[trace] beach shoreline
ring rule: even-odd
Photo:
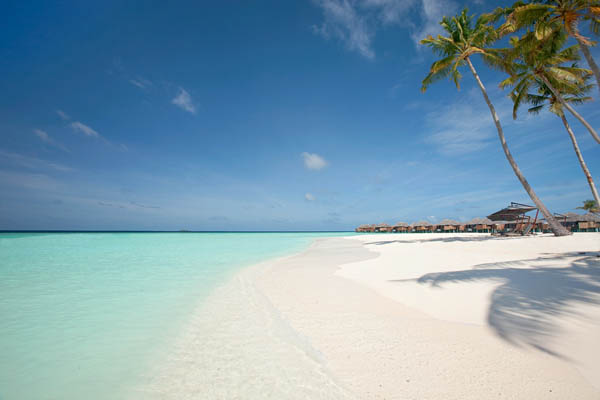
[[[192,398],[195,392],[214,398],[401,398],[478,399],[492,396],[502,398],[599,398],[600,389],[592,384],[599,381],[596,343],[600,325],[598,275],[599,234],[579,234],[566,238],[539,236],[507,240],[479,234],[374,234],[315,240],[306,251],[244,268],[200,306],[169,359],[142,392],[146,398]],[[507,301],[516,294],[518,302]]]

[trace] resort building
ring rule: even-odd
[[[491,233],[493,228],[493,222],[488,218],[484,218],[476,217],[469,221],[465,224],[466,228],[466,232]]]
[[[463,223],[453,220],[449,219],[445,219],[436,225],[436,231],[439,232],[449,233],[462,232],[465,230],[465,226]]]
[[[410,227],[408,223],[402,222],[398,222],[392,226],[392,232],[403,233],[411,232],[410,231]]]
[[[419,221],[411,224],[412,231],[420,233],[433,232],[435,231],[435,228],[430,222],[426,221]]]
[[[392,225],[385,223],[361,225],[354,230],[358,232],[399,233],[430,233],[434,232],[445,233],[462,233],[460,232],[503,234],[526,234],[530,232],[547,233],[551,231],[548,222],[538,214],[530,216],[524,213],[518,214],[516,204],[512,202],[510,206],[489,216],[503,218],[507,220],[500,220],[477,217],[465,223],[450,219],[444,219],[438,223],[433,224],[424,220],[408,224],[404,222],[399,222]],[[592,213],[580,214],[570,212],[565,214],[555,214],[555,218],[568,229],[573,232],[600,232],[600,215]],[[504,217],[502,212],[509,212]]]
[[[600,216],[594,213],[580,214],[570,212],[561,217],[564,218],[556,217],[565,227],[573,232],[598,232],[600,229]]]

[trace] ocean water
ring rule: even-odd
[[[341,236],[347,233],[4,233],[0,237],[0,400],[23,399],[123,399],[159,363],[164,360],[172,342],[198,305],[233,273],[243,267],[263,260],[301,251],[317,237]]]

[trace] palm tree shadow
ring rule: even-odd
[[[584,253],[565,253],[533,259],[508,262],[481,264],[469,270],[425,274],[415,281],[437,287],[448,282],[469,282],[485,280],[493,280],[502,282],[492,293],[487,322],[499,337],[516,346],[529,346],[557,357],[567,358],[547,348],[547,339],[559,333],[559,328],[555,322],[557,317],[568,317],[584,318],[575,312],[572,306],[578,303],[600,305],[600,252],[588,252]],[[552,263],[568,260],[568,267],[552,267]],[[535,268],[519,268],[519,265],[532,263],[541,265]]]

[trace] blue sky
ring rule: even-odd
[[[302,1],[152,2],[4,2],[5,23],[0,28],[0,91],[0,229],[345,230],[362,223],[473,218],[486,215],[513,201],[531,203],[502,154],[490,114],[471,76],[465,71],[460,92],[448,81],[440,81],[422,95],[419,85],[434,57],[416,42],[426,34],[437,32],[439,18],[466,5],[474,12],[487,11],[499,3],[417,0],[310,0]],[[500,114],[509,145],[527,178],[551,211],[568,212],[592,196],[558,117],[548,113],[512,121],[510,100],[496,87],[503,75],[475,62]],[[600,148],[578,122],[570,118],[592,174],[600,175]],[[578,109],[594,126],[600,127],[597,101]]]

